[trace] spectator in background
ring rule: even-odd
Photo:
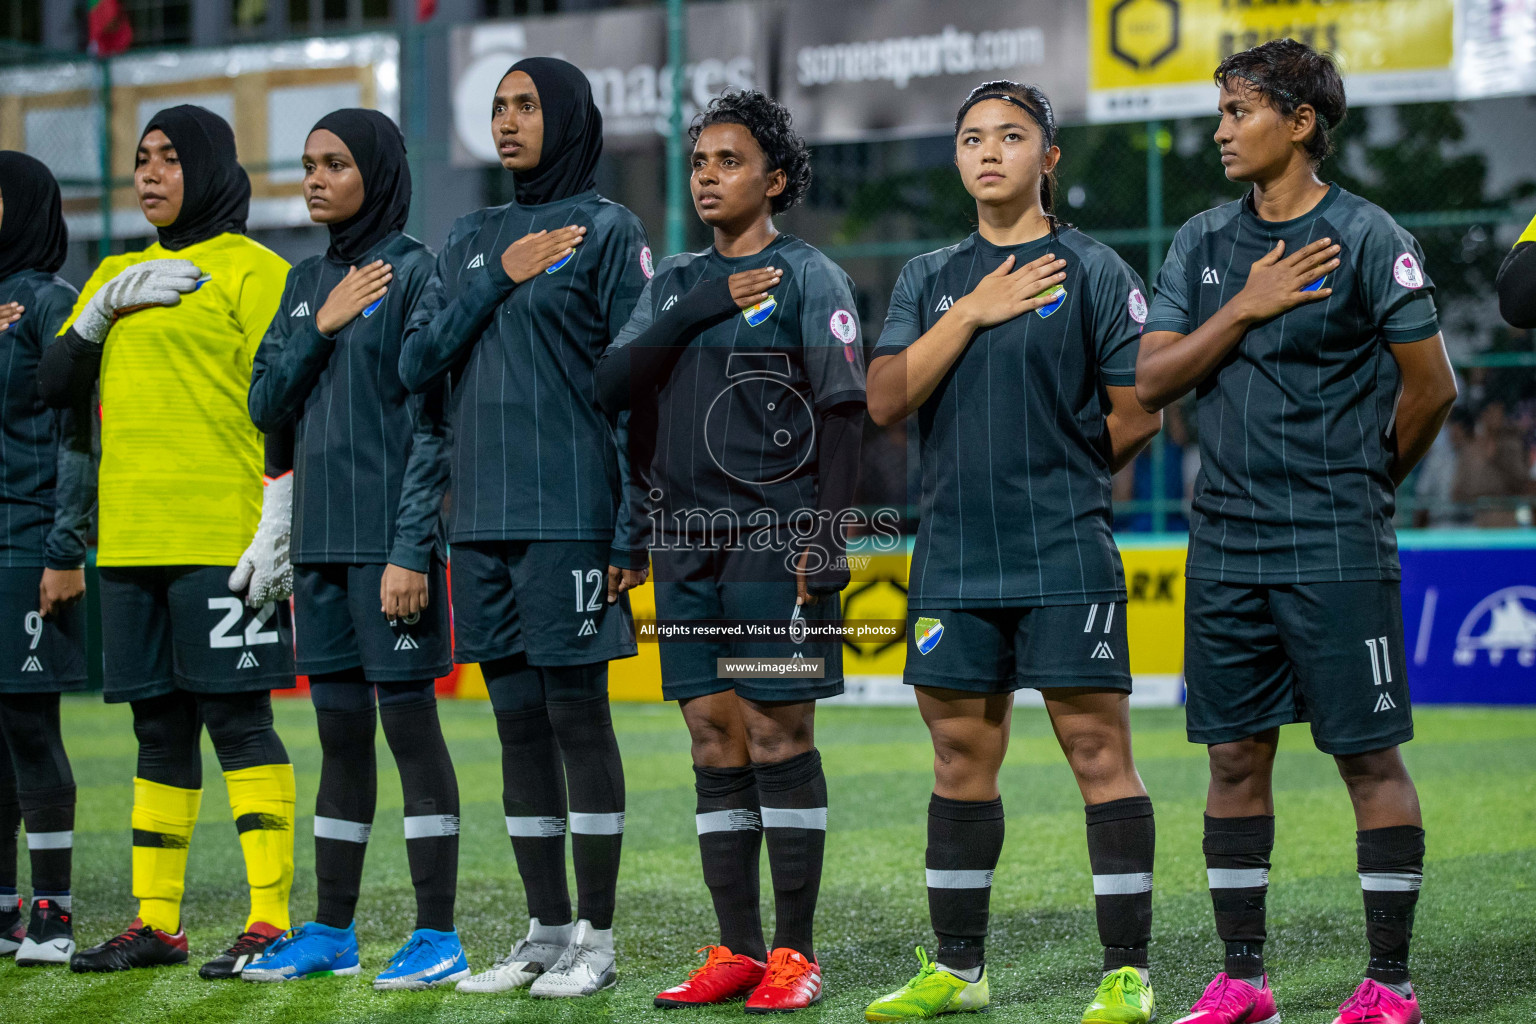
[[[1526,446],[1508,418],[1503,402],[1495,400],[1485,404],[1477,417],[1471,437],[1460,449],[1452,486],[1452,499],[1458,503],[1475,503],[1479,506],[1472,513],[1472,525],[1479,527],[1513,527],[1519,525],[1513,502],[1489,501],[1532,493]]]
[[[1459,463],[1472,439],[1475,423],[1474,418],[1466,408],[1457,406],[1415,474],[1413,524],[1416,528],[1462,526],[1470,524],[1470,513],[1454,505],[1453,494]]]
[[[1198,447],[1192,433],[1192,418],[1185,411],[1185,403],[1181,402],[1165,408],[1163,465],[1160,477],[1156,474],[1153,451],[1149,449],[1140,453],[1133,462],[1112,478],[1112,498],[1117,503],[1128,501],[1148,502],[1160,497],[1178,503],[1168,508],[1163,532],[1184,533],[1190,529],[1186,511],[1193,494],[1194,479],[1199,467]],[[1115,515],[1115,529],[1120,531],[1149,532],[1154,529],[1154,516],[1149,506],[1143,506],[1133,513]]]

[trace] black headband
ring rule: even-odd
[[[956,134],[958,134],[964,117],[968,111],[981,102],[989,100],[1000,100],[1010,103],[1027,113],[1040,128],[1047,148],[1054,145],[1054,130],[1044,115],[1014,95],[1004,92],[988,92],[968,98],[956,116]]]
[[[1294,94],[1287,90],[1263,81],[1256,77],[1239,71],[1229,71],[1223,76],[1223,80],[1236,77],[1245,81],[1258,90],[1278,97],[1297,107],[1305,104],[1313,107],[1315,117],[1325,134],[1331,127],[1329,120],[1315,105],[1302,100]]]

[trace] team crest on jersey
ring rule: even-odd
[[[1424,275],[1416,259],[1411,252],[1403,252],[1395,258],[1393,266],[1393,275],[1396,282],[1401,286],[1410,290],[1415,290],[1423,287],[1425,283]]]
[[[749,326],[757,326],[769,318],[776,307],[776,298],[770,294],[764,301],[744,310],[743,315]]]
[[[574,250],[568,252],[557,261],[545,270],[545,274],[552,274],[558,271],[572,259],[574,255]]]
[[[1303,286],[1300,290],[1304,292],[1313,292],[1319,290],[1325,283],[1327,274],[1310,283]]]
[[[851,344],[855,339],[857,334],[857,323],[852,313],[844,309],[837,309],[831,316],[829,324],[831,332],[834,336],[845,345]]]
[[[1130,317],[1139,324],[1145,325],[1148,317],[1148,306],[1145,298],[1139,289],[1133,288],[1128,296],[1128,309]]]
[[[652,278],[654,274],[654,270],[653,255],[651,249],[647,246],[643,246],[640,252],[639,258],[640,266],[644,275],[648,280]]]
[[[925,655],[937,646],[943,636],[944,628],[940,619],[932,617],[921,617],[916,620],[917,635],[915,643],[920,655]]]
[[[381,296],[362,311],[361,315],[364,319],[371,317],[372,314],[377,311],[384,302],[385,296]]]
[[[1038,308],[1036,312],[1042,318],[1048,317],[1062,307],[1067,296],[1067,291],[1063,285],[1057,284],[1035,295],[1035,297],[1054,296],[1048,304]]]
[[[204,274],[197,279],[193,290],[195,291],[200,289],[205,284],[211,280],[211,275],[207,274]]]

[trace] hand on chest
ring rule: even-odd
[[[1306,292],[1331,290],[1331,294],[1294,306],[1282,314],[1255,324],[1248,329],[1236,354],[1253,359],[1283,356],[1314,356],[1325,351],[1357,349],[1368,333],[1369,319],[1359,282],[1356,255],[1349,244],[1343,243],[1337,268],[1301,289]],[[1187,270],[1194,298],[1195,323],[1204,322],[1245,289],[1253,265],[1274,247],[1277,237],[1250,235],[1246,240],[1205,245]],[[1317,225],[1310,232],[1283,237],[1287,253],[1300,249],[1326,228]]]

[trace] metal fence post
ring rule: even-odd
[[[399,113],[403,135],[407,140],[407,161],[414,188],[425,192],[426,179],[424,158],[426,149],[426,117],[423,111],[429,107],[427,77],[425,68],[427,47],[423,27],[413,19],[404,29],[399,80],[403,83],[409,79],[410,89],[401,89]],[[425,237],[423,204],[413,201],[408,216],[407,232],[417,239]]]
[[[680,252],[685,248],[685,213],[687,180],[683,173],[684,150],[683,143],[683,96],[686,79],[684,68],[686,57],[686,27],[685,0],[667,0],[668,57],[671,73],[669,127],[666,143],[666,256]]]
[[[1148,272],[1146,283],[1150,290],[1164,257],[1163,228],[1163,174],[1161,137],[1164,131],[1163,121],[1153,120],[1146,123],[1147,161],[1147,211],[1148,223],[1147,264]],[[1164,488],[1167,456],[1165,432],[1160,430],[1152,439],[1150,453],[1152,484],[1150,492],[1152,530],[1156,533],[1167,532],[1168,504],[1179,501],[1180,495],[1164,495]]]
[[[97,248],[97,260],[103,260],[111,255],[112,201],[112,85],[111,58],[97,58],[96,62],[99,68],[101,119],[99,145],[99,170],[101,189],[99,208],[101,219],[101,232]]]

